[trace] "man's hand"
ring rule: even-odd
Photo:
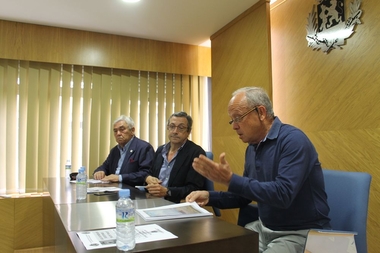
[[[97,171],[99,172],[95,172],[93,175],[93,178],[96,180],[100,180],[104,178],[105,176],[105,172],[103,171]]]
[[[145,180],[145,181],[148,185],[151,184],[161,184],[162,181],[161,180],[157,178],[152,176],[148,176]]]
[[[156,183],[152,183],[154,184],[148,184],[146,187],[146,188],[149,193],[150,194],[156,197],[165,197],[167,194],[168,189],[160,184]]]
[[[119,175],[112,174],[110,175],[106,176],[100,180],[104,181],[115,182],[119,182]]]
[[[202,175],[207,178],[214,182],[220,183],[228,186],[230,182],[231,178],[233,174],[231,169],[229,165],[225,159],[225,153],[220,154],[220,163],[217,163],[211,160],[205,156],[200,154],[199,158],[194,158],[192,165],[195,170]]]
[[[209,201],[209,192],[207,191],[194,191],[192,192],[186,196],[186,202],[194,202],[194,201],[200,206],[205,206]]]

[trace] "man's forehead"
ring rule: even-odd
[[[128,126],[126,122],[124,121],[119,121],[114,124],[114,128],[119,128],[123,126],[126,127]]]
[[[228,105],[228,109],[229,111],[234,110],[239,110],[243,109],[248,108],[248,104],[245,96],[240,96],[240,94],[234,96],[230,101]]]
[[[240,104],[242,103],[246,103],[246,97],[244,92],[242,92],[235,94],[232,98],[231,97],[230,104],[236,103]]]
[[[184,117],[177,117],[174,116],[170,119],[170,123],[174,122],[186,124],[188,123],[186,118]]]

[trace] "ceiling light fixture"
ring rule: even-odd
[[[199,45],[200,46],[207,47],[211,48],[211,40],[209,39]]]

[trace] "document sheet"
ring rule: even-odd
[[[213,214],[205,209],[199,206],[197,203],[193,202],[191,203],[187,202],[183,203],[161,206],[163,207],[158,207],[142,209],[136,209],[136,213],[138,213],[143,219],[147,221],[162,220],[170,219],[189,218],[193,217],[212,216]]]
[[[77,232],[78,236],[86,248],[88,250],[104,248],[111,247],[116,247],[116,229],[115,228],[111,229],[106,229],[90,231],[85,231]],[[154,241],[164,240],[178,238],[177,236],[166,230],[156,224],[150,224],[148,225],[141,225],[135,227],[135,236],[136,244]]]

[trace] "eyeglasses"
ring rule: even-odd
[[[174,129],[177,129],[177,131],[182,133],[186,131],[187,131],[188,127],[183,125],[179,125],[177,126],[173,124],[171,124],[167,126],[167,129],[172,132],[176,130]]]
[[[244,113],[240,116],[235,118],[235,119],[230,120],[229,123],[230,125],[234,123],[238,123],[242,121],[243,118],[253,111],[257,110],[257,106]]]

